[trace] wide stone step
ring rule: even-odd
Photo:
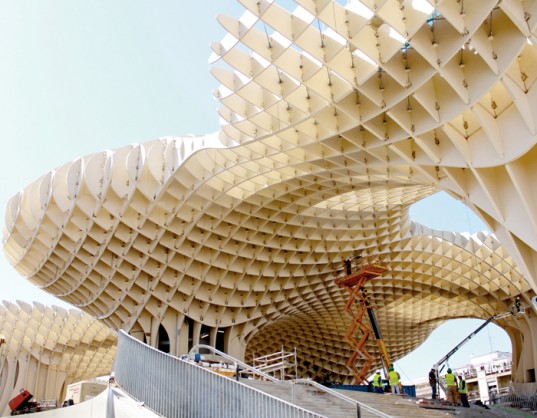
[[[395,418],[404,418],[411,417],[413,418],[446,417],[446,411],[420,408],[416,403],[417,399],[402,395],[382,394],[378,394],[346,390],[337,390],[341,393],[366,405]]]
[[[242,382],[259,390],[308,410],[329,418],[354,418],[358,416],[358,413],[356,404],[347,402],[312,386],[300,384],[278,383],[254,380],[243,380]],[[377,415],[361,408],[361,417],[365,418],[376,417]]]
[[[348,390],[335,390],[338,392],[367,406],[394,418],[437,418],[451,416],[456,416],[460,418],[509,418],[520,417],[521,411],[509,408],[500,409],[493,406],[489,410],[474,405],[470,408],[457,407],[449,410],[420,408],[417,404],[418,399],[409,397],[405,395],[378,394]],[[356,406],[340,399],[312,386],[301,384],[292,384],[284,382],[276,383],[265,381],[246,379],[242,379],[241,382],[273,396],[294,404],[328,418],[357,418],[357,411]],[[379,416],[362,406],[360,417],[365,418],[372,418]]]
[[[241,382],[276,397],[299,406],[303,408],[321,415],[332,418],[355,418],[357,414],[355,405],[343,402],[336,397],[330,396],[323,392],[311,387],[299,384],[280,383],[276,383],[254,380],[241,380]]]

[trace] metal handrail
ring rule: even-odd
[[[169,418],[218,417],[257,418],[322,418],[321,415],[236,381],[180,359],[141,342],[121,330],[118,334],[118,349],[114,367],[115,382],[132,397],[159,414]]]
[[[384,413],[361,402],[351,398],[336,391],[309,379],[297,379],[292,381],[293,382],[301,384],[307,384],[325,392],[326,393],[334,396],[346,402],[355,404],[359,408],[362,408],[382,418],[393,418],[393,416]],[[358,416],[360,416],[360,409],[358,411]]]
[[[199,349],[202,348],[211,351],[216,354],[239,365],[243,370],[247,370],[264,378],[273,382],[282,382],[282,381],[253,367],[239,360],[234,357],[219,350],[211,346],[199,344],[194,346],[193,346],[188,355],[191,357],[193,352],[199,352]]]
[[[294,384],[306,384],[314,387],[328,394],[336,397],[346,402],[351,403],[356,405],[358,409],[358,418],[360,415],[360,410],[361,408],[382,418],[393,418],[392,416],[384,413],[361,402],[351,398],[336,391],[309,379],[296,379],[289,381],[282,381],[258,370],[239,360],[230,355],[223,352],[211,346],[198,344],[194,346],[189,352],[189,357],[191,357],[192,353],[199,352],[200,347],[201,348],[208,350],[216,354],[241,366],[242,368],[259,375],[275,383]]]

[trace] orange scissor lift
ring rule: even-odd
[[[380,276],[387,271],[387,268],[379,264],[352,265],[348,259],[345,263],[346,270],[337,270],[335,281],[337,285],[344,288],[349,292],[350,296],[345,306],[344,310],[351,318],[351,324],[346,333],[345,337],[354,350],[352,355],[347,362],[347,367],[351,370],[355,377],[354,384],[367,383],[367,378],[374,362],[374,358],[365,348],[367,341],[372,332],[373,332],[380,350],[381,358],[386,379],[391,364],[372,308],[369,303],[369,299],[363,287],[368,280]],[[357,331],[361,331],[361,337],[358,341],[355,337]],[[370,325],[364,319],[364,313],[368,314]],[[360,370],[357,365],[360,359],[363,363]]]

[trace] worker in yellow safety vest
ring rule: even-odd
[[[379,393],[382,394],[384,393],[382,387],[382,378],[379,371],[377,371],[373,378],[373,384],[375,393]]]
[[[447,394],[448,398],[452,405],[458,405],[457,392],[457,378],[452,372],[451,368],[448,368],[447,373],[445,376],[445,378],[447,389]]]
[[[465,380],[463,375],[459,373],[459,387],[458,392],[460,396],[460,400],[463,407],[470,407],[467,396],[467,389]]]
[[[390,370],[388,374],[389,382],[391,389],[392,394],[401,394],[401,392],[399,384],[400,376],[398,372],[394,371],[394,369],[393,365],[391,365],[389,370]]]

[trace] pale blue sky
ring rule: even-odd
[[[3,227],[6,202],[18,191],[52,169],[83,155],[166,136],[212,133],[218,129],[217,103],[211,95],[218,84],[209,73],[210,42],[221,39],[223,32],[214,18],[218,12],[239,17],[241,8],[235,0],[158,0],[57,0],[48,2],[36,0],[1,0],[0,5],[0,138],[3,156],[0,168],[0,214]],[[475,320],[451,321],[440,328],[416,352],[395,364],[405,380],[426,376],[432,364],[480,324]],[[421,222],[436,228],[475,232],[484,228],[460,203],[450,203],[446,195],[432,198],[435,210],[417,208],[411,212]],[[68,306],[63,302],[41,291],[19,276],[2,255],[0,259],[0,300],[25,300]],[[511,351],[505,332],[491,324],[453,358],[451,366],[468,363],[470,354],[483,354],[491,350]],[[437,211],[450,208],[443,216]]]

